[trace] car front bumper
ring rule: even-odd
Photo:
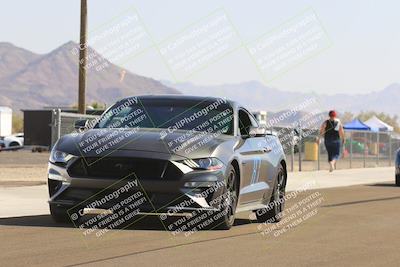
[[[189,213],[193,211],[210,210],[219,210],[223,199],[223,195],[225,191],[225,183],[224,168],[217,171],[193,171],[182,173],[179,179],[169,180],[164,180],[158,177],[151,179],[137,177],[134,173],[117,179],[114,177],[75,177],[70,175],[68,168],[49,163],[48,170],[48,186],[50,198],[48,203],[66,209],[82,209],[86,210],[93,207],[100,210],[113,210],[115,206],[123,206],[131,203],[130,198],[134,195],[141,195],[143,200],[138,206],[139,212],[143,214],[166,214],[171,216]]]

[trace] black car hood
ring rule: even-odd
[[[119,151],[152,152],[176,155],[187,158],[209,157],[219,144],[232,138],[232,136],[201,132],[181,130],[176,130],[170,133],[165,129],[155,129],[143,128],[141,129],[92,129],[82,133],[65,135],[58,141],[56,149],[76,156],[95,157],[103,157]]]

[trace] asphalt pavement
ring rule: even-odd
[[[78,229],[69,224],[54,224],[48,214],[0,218],[0,261],[2,266],[93,266],[222,266],[362,266],[399,266],[400,258],[399,250],[400,246],[400,188],[394,186],[393,182],[367,181],[370,184],[329,188],[316,188],[298,193],[293,185],[291,198],[286,202],[286,214],[280,224],[258,224],[249,213],[239,214],[234,226],[230,231],[216,230],[204,230],[196,232],[175,234],[165,230],[158,217],[147,217],[125,229],[112,230],[97,238],[89,238],[84,235],[84,229]],[[340,182],[344,173],[324,174],[314,176],[321,183],[321,176],[330,181],[334,176]],[[376,176],[377,180],[390,179],[381,170],[381,176]]]
[[[363,184],[389,182],[394,181],[394,167],[383,167],[379,168],[354,169],[342,170],[338,170],[331,173],[327,171],[301,172],[288,173],[287,191],[294,191],[306,187],[309,189],[315,189],[339,187]],[[33,215],[42,215],[49,214],[49,210],[47,202],[48,198],[48,190],[46,185],[43,185],[46,181],[46,174],[41,174],[41,179],[36,178],[36,181],[16,181],[0,182],[0,203],[2,203],[0,210],[0,218],[5,218],[9,217]],[[29,174],[29,169],[24,172]],[[34,183],[38,183],[42,185],[34,185]]]

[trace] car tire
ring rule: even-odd
[[[53,204],[50,204],[50,213],[53,220],[54,221],[57,223],[71,223],[71,220],[68,214],[68,209],[61,207],[59,207]]]
[[[239,192],[239,187],[236,170],[231,164],[227,172],[227,176],[225,188],[225,192],[228,196],[227,198],[223,198],[225,202],[222,209],[219,213],[222,213],[221,218],[215,221],[215,228],[221,230],[229,230],[233,226],[235,219],[235,215],[237,204]]]
[[[396,175],[396,179],[395,180],[396,186],[400,186],[400,175]]]
[[[268,208],[256,210],[256,216],[259,223],[269,222],[270,223],[276,223],[280,221],[282,217],[282,213],[284,209],[285,203],[285,195],[286,181],[287,179],[285,170],[281,164],[279,168],[276,182],[270,199],[268,204]]]
[[[14,141],[15,142],[11,142],[9,145],[9,147],[16,147],[21,145],[19,143]]]

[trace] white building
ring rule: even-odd
[[[252,112],[252,113],[255,118],[256,118],[260,125],[266,125],[267,123],[267,111],[256,111]]]
[[[12,109],[8,107],[0,106],[0,136],[7,136],[12,134]]]

